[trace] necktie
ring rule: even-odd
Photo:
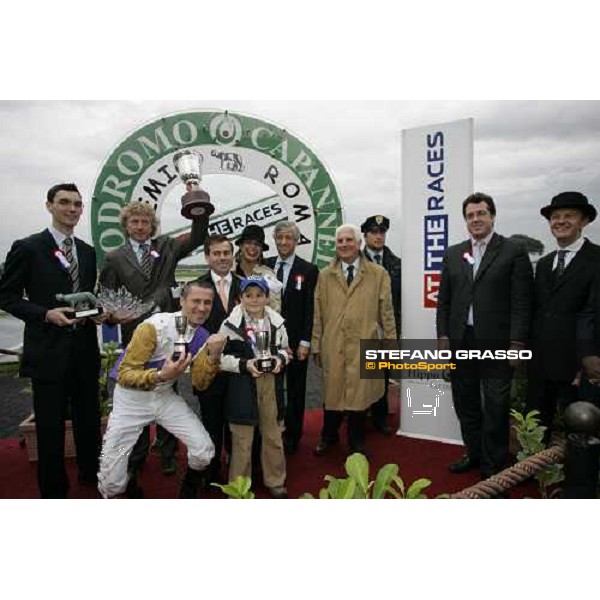
[[[140,256],[140,266],[145,276],[149,279],[153,266],[153,262],[149,250],[149,244],[140,244],[139,250]]]
[[[280,262],[277,271],[276,276],[278,280],[282,283],[283,283],[284,279],[284,262]]]
[[[354,265],[349,265],[347,269],[347,285],[350,286],[354,278],[353,271],[354,273]]]
[[[474,261],[473,270],[473,275],[475,276],[479,268],[483,255],[484,250],[484,246],[483,242],[476,242],[473,247],[473,257]]]
[[[77,261],[75,259],[73,253],[73,240],[71,237],[67,237],[63,242],[63,250],[65,257],[69,264],[69,270],[72,283],[72,288],[73,292],[79,292],[79,274]]]
[[[558,258],[556,267],[555,272],[556,277],[561,277],[564,272],[566,267],[565,260],[566,255],[569,250],[557,250],[557,256]]]
[[[228,299],[225,286],[226,286],[226,278],[223,277],[217,281],[217,290],[222,303],[227,313],[228,305]]]
[[[379,254],[375,254],[374,257],[375,260],[378,265],[381,265],[381,256]]]

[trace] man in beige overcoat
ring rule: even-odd
[[[320,441],[314,452],[318,456],[323,455],[331,445],[339,442],[339,428],[345,413],[348,417],[348,441],[350,453],[357,452],[365,453],[365,419],[367,409],[383,395],[385,386],[384,379],[360,379],[360,339],[396,339],[396,330],[392,303],[390,277],[383,267],[366,260],[361,251],[362,236],[358,227],[346,223],[336,230],[336,260],[321,272],[315,292],[314,321],[311,346],[315,361],[323,367],[324,383],[324,422]]]

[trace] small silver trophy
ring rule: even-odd
[[[188,326],[188,320],[186,316],[182,315],[175,316],[175,326],[178,336],[174,343],[174,351],[172,357],[172,361],[178,361],[182,354],[187,355],[189,348],[189,344],[186,338],[186,334]]]
[[[183,217],[191,220],[204,215],[210,215],[214,212],[215,208],[211,203],[209,194],[200,187],[200,183],[202,179],[202,166],[203,160],[202,155],[191,150],[183,150],[175,154],[173,161],[175,169],[183,183],[191,186],[191,190],[182,196],[182,204],[181,213]]]
[[[267,330],[255,331],[256,347],[256,369],[264,373],[269,373],[276,367],[276,358],[271,355],[270,340],[271,332]]]

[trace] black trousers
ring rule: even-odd
[[[571,381],[555,381],[544,378],[542,372],[530,370],[528,382],[528,389],[526,407],[526,413],[537,409],[540,413],[539,417],[541,425],[548,427],[544,435],[547,442],[550,438],[552,423],[559,407],[563,412],[567,405],[578,400],[578,391],[576,387],[571,385]]]
[[[371,406],[371,415],[373,423],[377,426],[381,427],[385,425],[389,413],[388,400],[388,393],[390,376],[388,370],[384,371],[385,383],[385,390],[383,396]]]
[[[308,359],[300,361],[295,357],[289,364],[286,369],[287,401],[285,413],[285,431],[284,436],[288,444],[294,448],[297,448],[302,437],[305,408],[306,388],[306,384],[308,364]]]
[[[323,441],[336,444],[339,440],[339,428],[343,420],[344,416],[347,416],[347,431],[348,445],[351,452],[364,452],[365,448],[365,433],[366,411],[335,411],[324,409],[324,422],[321,436]]]
[[[481,473],[486,476],[499,472],[504,468],[508,449],[509,433],[510,396],[512,377],[512,370],[507,361],[458,360],[456,371],[452,372],[451,381],[454,405],[460,424],[462,436],[470,458],[480,462]],[[475,339],[472,327],[468,327],[460,349],[482,349]]]
[[[230,435],[225,416],[225,399],[227,380],[227,374],[219,374],[207,390],[203,391],[193,390],[199,402],[201,413],[201,420],[215,447],[215,455],[211,461],[207,469],[210,482],[222,483],[221,470],[221,458],[223,445],[226,435]],[[229,442],[228,449],[230,452],[231,446]]]
[[[67,371],[62,379],[55,381],[32,379],[33,401],[38,449],[38,484],[42,498],[66,498],[69,486],[64,460],[65,420],[69,404],[71,409],[79,479],[83,482],[94,483],[97,477],[101,444],[98,375],[99,377],[99,362],[92,364],[82,359],[87,353],[82,351],[82,344],[89,344],[89,338],[74,330],[70,349],[69,364]]]

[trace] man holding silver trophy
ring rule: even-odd
[[[65,415],[70,404],[72,414],[76,448],[79,484],[95,486],[100,442],[100,419],[98,377],[100,362],[96,325],[89,317],[76,318],[78,305],[64,306],[65,301],[87,298],[91,299],[96,280],[96,257],[94,248],[75,236],[74,232],[83,212],[83,201],[78,189],[74,183],[61,183],[48,189],[46,207],[51,216],[49,228],[14,243],[6,258],[5,269],[0,284],[0,307],[25,323],[23,347],[20,375],[31,378],[38,450],[38,484],[42,498],[66,498],[70,486],[64,461]],[[97,323],[102,317],[94,317]]]
[[[109,252],[99,278],[101,286],[114,290],[124,288],[150,306],[149,312],[134,319],[113,319],[113,323],[121,323],[123,347],[127,346],[136,327],[153,312],[168,312],[178,310],[179,290],[175,278],[175,273],[178,263],[201,245],[208,231],[208,219],[214,208],[207,193],[200,189],[201,173],[201,156],[185,149],[174,156],[174,165],[187,191],[182,200],[182,215],[192,220],[191,232],[174,238],[168,235],[155,236],[159,223],[154,210],[150,205],[140,202],[129,202],[122,210],[120,220],[127,237],[126,243],[119,249]],[[173,474],[176,470],[176,439],[159,426],[157,430],[155,446],[160,449],[163,474]],[[146,427],[131,456],[130,463],[131,472],[134,477],[145,461],[150,445],[150,428]],[[130,485],[131,496],[138,497],[141,492],[133,476]]]
[[[284,405],[282,371],[289,361],[287,333],[281,315],[269,307],[269,285],[263,277],[252,276],[240,281],[241,305],[236,306],[221,326],[220,333],[228,338],[221,363],[222,370],[230,374],[225,399],[225,410],[232,437],[232,449],[228,477],[230,482],[241,476],[251,477],[252,465],[252,446],[255,426],[259,427],[262,438],[261,461],[264,483],[273,498],[287,498],[287,491],[285,487],[286,463],[282,436]]]
[[[188,468],[180,489],[180,498],[195,498],[205,469],[214,455],[214,445],[199,419],[174,387],[175,380],[191,366],[192,386],[201,390],[208,387],[219,370],[220,358],[225,342],[225,337],[218,334],[210,335],[203,326],[212,308],[215,293],[210,284],[194,281],[186,284],[182,292],[180,313],[156,313],[138,326],[119,366],[112,410],[104,440],[98,477],[100,494],[106,498],[117,496],[126,490],[129,476],[127,465],[129,455],[143,428],[153,422],[160,424],[186,444],[188,455]]]

